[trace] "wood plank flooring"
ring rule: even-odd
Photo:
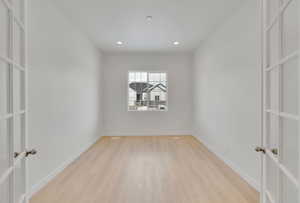
[[[150,136],[148,137],[103,137],[77,160],[68,167],[51,182],[31,199],[30,203],[259,203],[259,194],[205,147],[192,136]]]

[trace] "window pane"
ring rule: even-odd
[[[144,71],[141,75],[141,81],[146,82],[147,82],[147,73],[145,72]]]
[[[147,111],[156,110],[163,111],[167,109],[167,78],[166,73],[160,72],[151,73],[145,72],[129,72],[128,80],[128,110],[139,111]]]
[[[129,75],[129,82],[133,82],[135,79],[135,73],[134,72],[130,72]]]
[[[141,73],[140,72],[136,72],[135,82],[136,81],[141,81]]]
[[[166,73],[161,73],[161,81],[166,81]]]

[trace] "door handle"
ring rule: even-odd
[[[33,155],[37,154],[37,151],[34,149],[31,150],[26,152],[26,157],[30,156],[28,155]]]
[[[33,149],[29,151],[26,151],[25,157],[28,157],[29,155],[33,155],[37,154],[37,151],[34,149]],[[21,154],[23,153],[18,152],[14,152],[14,158],[16,158]]]
[[[266,150],[264,148],[260,147],[256,147],[255,150],[257,152],[261,152],[265,154],[266,152]]]

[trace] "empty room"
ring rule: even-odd
[[[45,0],[0,0],[0,203],[300,203],[300,70],[299,58],[300,8],[299,0]]]

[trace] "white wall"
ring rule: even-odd
[[[73,26],[69,22],[49,1],[31,0],[29,4],[29,106],[29,146],[38,150],[37,156],[30,158],[29,169],[29,181],[31,186],[38,183],[44,178],[71,158],[77,155],[101,135],[102,121],[101,96],[101,76],[102,78],[101,55],[99,50],[94,47],[90,41]]]
[[[259,176],[259,156],[254,151],[255,146],[260,145],[260,104],[261,100],[260,95],[260,23],[259,1],[249,0],[217,29],[197,51],[195,55],[194,74],[194,125],[195,135],[228,163],[254,184],[258,184]]]
[[[191,134],[192,124],[192,112],[191,114],[192,105],[191,94],[192,96],[191,83],[192,55],[188,54],[179,53],[167,54],[159,53],[155,54],[139,53],[117,53],[115,54],[105,54],[104,59],[104,110],[104,127],[107,135],[164,135],[187,134]],[[168,71],[168,112],[127,112],[127,101],[128,83],[127,79],[129,70]]]

